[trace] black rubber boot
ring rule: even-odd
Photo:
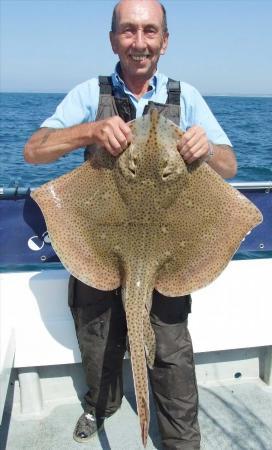
[[[83,413],[79,418],[74,431],[73,436],[74,440],[80,443],[88,442],[92,437],[96,435],[96,433],[103,429],[104,425],[104,417],[97,417],[92,414],[88,413]]]

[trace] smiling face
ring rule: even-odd
[[[167,47],[168,39],[168,32],[163,30],[163,12],[160,4],[154,0],[123,0],[118,5],[116,9],[116,29],[110,33],[110,38],[113,51],[119,55],[123,77],[131,82],[139,80],[149,80],[155,72],[160,55],[164,54]]]

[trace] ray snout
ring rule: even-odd
[[[175,154],[174,155],[170,155],[166,158],[164,160],[162,169],[160,170],[160,174],[161,180],[165,183],[176,180],[184,173],[184,169],[183,164],[180,163],[180,159],[179,155]]]
[[[158,109],[154,108],[151,108],[150,111],[150,116],[151,128],[153,127],[155,129],[157,128],[159,121],[160,117],[160,113],[159,113]]]
[[[156,170],[153,165],[152,169],[148,175],[152,178],[156,178],[165,183],[175,180],[181,176],[183,172],[183,166],[180,162],[180,156],[171,154],[164,157],[159,158]],[[139,174],[143,175],[143,171],[141,171],[141,161],[135,156],[134,152],[130,152],[127,160],[125,166],[121,166],[121,168],[123,175],[127,180],[136,181]]]

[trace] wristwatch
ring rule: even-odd
[[[205,162],[211,161],[210,160],[214,155],[214,149],[213,145],[211,141],[208,141],[209,149],[207,157],[205,158]]]

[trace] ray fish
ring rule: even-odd
[[[165,296],[180,296],[188,294],[211,283],[224,269],[248,232],[263,220],[261,213],[248,199],[227,183],[206,163],[194,163],[187,166],[177,149],[177,142],[182,138],[182,130],[154,109],[148,114],[129,123],[134,137],[132,142],[118,158],[114,158],[104,148],[96,148],[88,161],[73,171],[36,189],[31,195],[43,212],[54,249],[67,270],[84,283],[101,290],[112,290],[122,285],[122,299],[126,316],[137,407],[143,443],[146,447],[150,419],[147,366],[152,370],[155,361],[156,341],[149,317],[154,287]]]

